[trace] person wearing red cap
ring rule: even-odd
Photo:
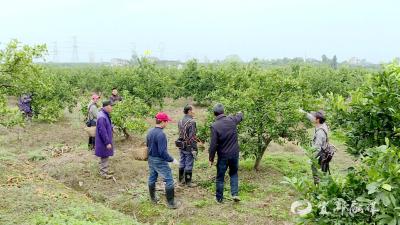
[[[97,117],[98,111],[97,103],[100,98],[101,97],[96,94],[93,94],[90,102],[88,106],[88,111],[86,124],[88,128],[89,127],[96,126],[97,121]],[[95,144],[95,137],[89,137],[88,145],[88,149],[90,150],[94,150]]]
[[[152,202],[157,204],[158,200],[156,196],[156,182],[159,174],[164,178],[165,184],[166,182],[165,189],[167,202],[169,208],[174,209],[179,208],[174,198],[174,182],[171,169],[168,163],[178,164],[178,161],[169,155],[167,147],[167,138],[163,130],[171,120],[169,116],[166,113],[160,112],[155,117],[156,122],[156,126],[149,130],[146,138],[146,142],[148,149],[148,153],[149,177],[148,182],[150,197]]]

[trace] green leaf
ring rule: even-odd
[[[396,225],[397,223],[397,219],[395,218],[393,218],[389,223],[388,225]]]
[[[366,188],[367,188],[368,192],[368,194],[372,194],[375,193],[379,185],[378,183],[374,182],[369,184],[368,184]]]
[[[388,147],[390,145],[390,141],[389,138],[385,137],[385,142]]]
[[[392,186],[388,184],[384,184],[381,186],[384,190],[391,191],[392,190]]]
[[[377,199],[381,201],[386,207],[390,205],[391,202],[389,196],[384,193],[379,193],[377,197]]]

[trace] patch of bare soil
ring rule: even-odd
[[[6,148],[13,148],[22,153],[32,149],[40,149],[49,156],[47,160],[32,164],[37,168],[68,186],[82,193],[96,201],[135,217],[141,222],[150,223],[169,223],[212,224],[218,221],[224,224],[289,224],[282,215],[287,214],[288,206],[294,194],[288,190],[282,195],[279,191],[282,174],[278,171],[264,166],[258,173],[243,169],[239,171],[240,182],[248,189],[245,193],[246,198],[239,204],[235,204],[228,199],[222,206],[214,202],[214,182],[216,169],[207,167],[207,152],[200,153],[198,164],[194,172],[194,182],[198,184],[196,188],[176,187],[176,196],[182,203],[182,207],[176,211],[168,210],[163,206],[149,206],[147,186],[148,169],[147,162],[138,161],[134,160],[132,152],[135,147],[139,147],[144,142],[144,137],[133,137],[127,141],[117,136],[115,156],[110,158],[110,169],[115,172],[115,180],[104,180],[98,174],[98,159],[91,151],[87,150],[87,138],[82,120],[78,115],[67,115],[64,120],[54,124],[40,123],[34,123],[24,128],[16,128],[8,130]],[[178,159],[178,151],[172,144],[177,136],[177,123],[182,116],[182,107],[174,106],[163,109],[172,116],[173,121],[166,130],[170,145],[170,153]],[[273,152],[288,151],[296,155],[303,154],[296,146],[289,143],[283,147],[274,143],[267,150]],[[161,202],[166,202],[163,193],[163,184],[160,179],[158,187]],[[198,108],[197,113],[200,120],[204,119],[205,109]],[[178,168],[173,167],[173,176],[177,178]],[[10,183],[18,183],[20,178],[11,178]],[[227,177],[225,185],[229,187],[229,181]]]

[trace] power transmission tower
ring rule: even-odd
[[[160,60],[162,60],[164,56],[165,48],[165,44],[164,42],[160,42],[158,48],[159,52],[159,56]]]
[[[78,51],[77,38],[76,36],[73,36],[72,54],[72,62],[76,62],[75,63],[79,61],[78,55]]]
[[[131,44],[131,49],[132,53],[136,53],[136,43],[134,42],[129,43]]]
[[[90,52],[89,55],[89,62],[91,63],[95,63],[95,53],[94,52]]]
[[[136,51],[136,44],[133,42],[131,42],[131,56],[130,60],[132,64],[136,64],[138,61],[139,56],[138,55]]]
[[[53,51],[53,62],[58,62],[58,50],[57,41],[56,41],[52,44],[54,44]]]
[[[187,52],[184,57],[184,61],[186,61],[186,62],[192,59],[193,59],[190,53]]]

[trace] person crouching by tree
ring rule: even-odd
[[[159,175],[164,178],[165,184],[165,190],[168,207],[172,209],[177,209],[179,204],[175,201],[174,192],[174,182],[171,169],[168,163],[178,164],[178,161],[169,155],[168,150],[167,138],[163,130],[168,124],[171,120],[169,116],[163,112],[159,112],[155,118],[156,122],[156,126],[149,130],[146,138],[146,142],[148,149],[148,155],[149,175],[148,184],[151,201],[155,204],[159,203],[158,202],[158,198],[156,196],[156,184],[158,176]]]
[[[233,116],[228,116],[224,115],[224,107],[221,103],[214,106],[215,122],[211,126],[211,138],[209,150],[209,162],[212,167],[216,152],[218,156],[217,165],[216,190],[216,201],[223,204],[224,180],[226,171],[229,167],[230,182],[232,199],[236,202],[240,201],[238,194],[238,178],[239,156],[239,152],[238,135],[237,126],[243,119],[243,114],[240,112]]]
[[[91,101],[88,106],[88,110],[87,119],[86,123],[87,127],[91,127],[96,126],[97,121],[97,117],[98,111],[97,103],[100,98],[101,97],[95,94],[93,95],[92,96]],[[88,145],[88,149],[90,150],[94,150],[95,142],[95,137],[89,137]]]
[[[329,129],[326,123],[326,119],[323,111],[316,112],[312,113],[308,113],[303,110],[300,110],[301,112],[306,113],[307,117],[310,121],[314,123],[315,127],[312,142],[312,146],[315,150],[315,157],[317,158],[321,171],[324,173],[330,172],[329,164],[333,156],[334,152],[331,152],[331,148],[329,144]],[[312,164],[312,168],[314,183],[317,184],[319,183],[320,179],[318,176],[318,171],[316,167]]]
[[[195,112],[194,107],[190,105],[186,105],[183,110],[184,115],[183,119],[179,121],[178,126],[179,134],[179,138],[176,142],[176,146],[180,149],[180,156],[179,175],[178,179],[181,184],[186,184],[188,187],[192,187],[196,186],[192,183],[192,172],[195,158],[197,157],[197,141],[196,132],[197,134],[196,122],[194,119]]]
[[[118,95],[118,91],[117,88],[113,88],[112,91],[112,95],[110,97],[110,101],[114,104],[119,103],[117,102],[122,101],[122,97]]]
[[[20,110],[24,116],[26,120],[30,121],[33,115],[31,104],[32,98],[32,94],[25,94],[20,97],[18,102],[18,106]]]
[[[103,107],[99,112],[97,118],[96,136],[95,143],[95,155],[100,158],[99,166],[100,164],[100,176],[106,179],[112,179],[113,172],[109,171],[109,156],[113,156],[114,152],[113,135],[112,129],[113,129],[112,123],[110,118],[110,114],[112,111],[112,103],[108,100],[103,102]]]

